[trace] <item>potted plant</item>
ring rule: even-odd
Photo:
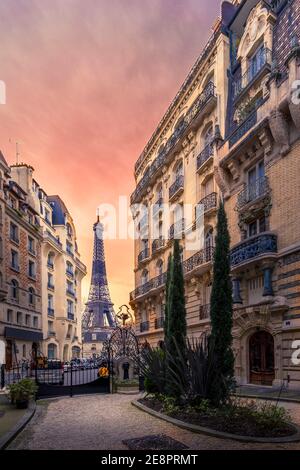
[[[30,399],[34,399],[38,388],[34,381],[28,378],[25,378],[14,384],[9,385],[8,390],[11,402],[16,404],[16,408],[21,409],[27,409]]]

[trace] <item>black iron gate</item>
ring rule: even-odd
[[[58,360],[44,358],[38,358],[35,362],[18,364],[8,369],[3,366],[1,372],[1,387],[9,386],[10,384],[18,382],[24,378],[30,378],[35,381],[38,387],[37,398],[46,398],[64,396],[71,396],[84,394],[105,393],[110,393],[110,383],[109,370],[106,363],[102,363],[92,364],[88,363],[84,364],[82,362],[65,364]]]

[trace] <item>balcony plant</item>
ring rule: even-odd
[[[30,400],[35,398],[38,388],[34,381],[29,378],[25,378],[16,383],[9,385],[8,389],[8,393],[12,404],[16,404],[16,408],[21,409],[26,409],[28,406]]]

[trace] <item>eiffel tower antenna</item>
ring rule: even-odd
[[[83,343],[102,341],[106,340],[107,336],[115,326],[115,314],[110,296],[107,279],[103,237],[103,228],[97,211],[97,220],[93,227],[94,233],[94,238],[93,259],[91,281],[89,295],[83,315],[82,321]],[[91,338],[97,338],[96,340]]]

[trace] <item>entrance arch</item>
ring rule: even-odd
[[[264,330],[262,330],[254,333],[249,339],[249,365],[250,370],[249,379],[250,383],[260,385],[266,385],[271,386],[275,378],[274,357],[274,338],[270,333]]]

